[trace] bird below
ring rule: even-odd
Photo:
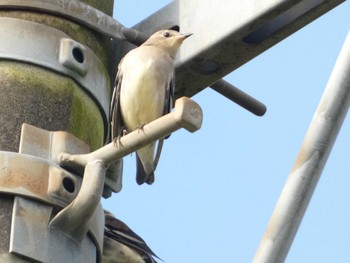
[[[110,212],[105,210],[105,222],[104,241],[103,248],[102,263],[158,263],[153,257],[157,257],[153,251],[148,247],[144,240],[140,237],[134,232],[124,223],[118,219],[113,216]]]
[[[122,130],[125,129],[129,132],[140,129],[146,124],[170,112],[173,106],[174,96],[174,67],[176,54],[183,41],[192,34],[182,34],[173,30],[162,30],[155,33],[139,47],[132,50],[126,54],[119,64],[117,75],[115,82],[111,105],[112,140],[121,135]],[[156,148],[156,141],[136,151],[137,168],[136,177],[137,184],[151,184],[155,181],[154,174],[160,156],[164,138],[158,140],[157,151]]]

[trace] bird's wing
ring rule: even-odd
[[[175,102],[174,98],[175,88],[175,72],[173,72],[173,76],[167,88],[165,96],[166,96],[165,101],[164,110],[164,114],[170,113],[170,112],[174,106],[174,102]]]
[[[173,72],[173,77],[170,82],[168,86],[166,88],[165,97],[165,101],[164,106],[163,115],[170,113],[171,110],[174,106],[174,97],[175,83],[175,79],[174,74]],[[160,157],[164,141],[164,139],[160,139],[158,142],[154,162],[154,170],[156,170]],[[170,133],[169,135],[164,138],[167,139],[170,137]]]
[[[123,222],[115,217],[107,211],[105,211],[105,235],[137,251],[143,255],[147,258],[146,263],[157,263],[152,256],[156,257],[160,259],[147,245],[145,241],[133,231]]]
[[[113,91],[110,108],[111,133],[111,141],[122,134],[122,130],[124,126],[123,120],[121,115],[120,104],[120,91],[122,80],[122,73],[120,69],[119,68],[115,79]]]

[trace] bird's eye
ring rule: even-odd
[[[169,32],[164,32],[163,35],[165,37],[169,37],[170,36]]]

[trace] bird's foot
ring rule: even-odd
[[[146,124],[144,123],[142,124],[137,127],[139,133],[140,130],[143,131],[143,129]]]
[[[118,148],[124,147],[123,146],[121,142],[121,136],[117,136],[119,137],[115,137],[113,140],[113,145]]]
[[[128,133],[129,132],[125,129],[122,129],[119,136],[114,138],[113,141],[115,147],[119,148],[123,147],[122,143],[121,142],[121,137],[127,135]]]
[[[123,129],[122,132],[122,136],[124,136],[128,134],[128,131],[125,129]]]

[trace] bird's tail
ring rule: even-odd
[[[140,149],[136,152],[136,166],[137,170],[136,175],[136,180],[139,185],[140,185],[144,183],[151,184],[153,183],[155,179],[154,172],[154,160],[153,162],[155,148],[155,144],[153,143],[151,144],[146,146]]]
[[[153,183],[155,179],[154,172],[155,171],[151,171],[151,173],[147,175],[147,173],[146,173],[142,163],[138,154],[136,152],[136,168],[137,166],[136,180],[137,184],[141,185],[142,184],[144,183],[151,184]]]

